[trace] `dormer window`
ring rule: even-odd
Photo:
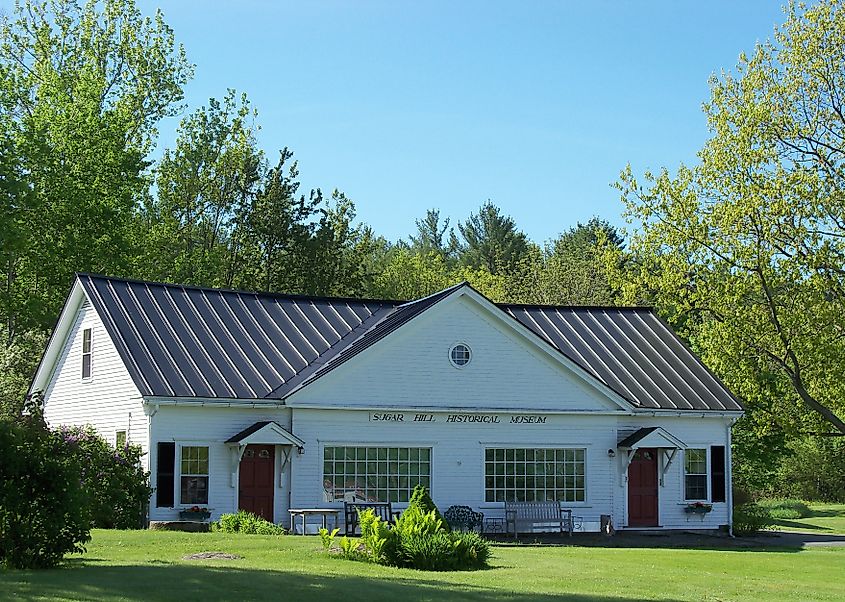
[[[91,377],[92,349],[92,328],[87,328],[83,330],[82,345],[82,378],[87,379]]]

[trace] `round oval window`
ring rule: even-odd
[[[471,349],[465,344],[456,344],[451,348],[449,356],[451,363],[457,367],[462,367],[469,363],[471,358]]]

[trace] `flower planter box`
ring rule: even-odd
[[[694,514],[703,515],[709,513],[712,509],[712,505],[703,505],[699,506],[686,506],[683,511],[688,514]]]
[[[204,521],[210,518],[211,514],[209,511],[179,511],[179,520],[195,521],[199,522]]]

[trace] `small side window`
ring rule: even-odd
[[[127,439],[127,434],[125,430],[116,431],[115,438],[115,444],[117,449],[121,449],[126,447]]]
[[[91,377],[92,351],[92,328],[87,328],[83,330],[82,349],[82,378],[86,379]]]

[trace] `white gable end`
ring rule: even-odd
[[[109,443],[114,444],[117,432],[124,431],[128,442],[139,444],[146,450],[148,421],[144,412],[140,394],[95,309],[83,294],[72,302],[76,309],[63,313],[56,332],[65,335],[50,343],[55,346],[55,364],[40,367],[34,390],[40,389],[39,381],[43,381],[44,417],[52,427],[92,425]],[[82,378],[83,331],[91,329],[91,378]]]
[[[545,344],[518,324],[506,315],[497,316],[498,309],[475,298],[473,291],[444,300],[418,316],[401,328],[291,396],[287,401],[292,407],[312,405],[404,408],[409,407],[471,410],[496,409],[578,412],[624,412],[618,401],[603,391],[601,385],[575,367],[568,367],[556,351],[545,349]],[[450,362],[449,353],[452,346],[460,343],[469,346],[472,354],[470,362],[459,369]]]

